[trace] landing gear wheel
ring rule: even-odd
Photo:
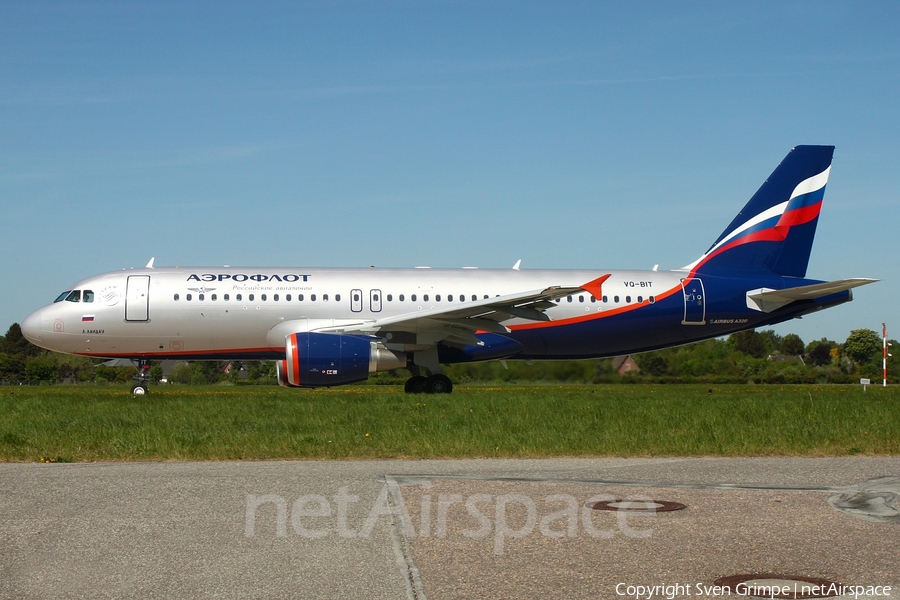
[[[426,392],[426,384],[427,380],[424,376],[416,375],[407,380],[404,391],[410,394],[418,394]]]
[[[451,393],[453,388],[452,381],[446,376],[442,374],[436,374],[438,375],[433,375],[427,378],[425,388],[425,392],[432,394],[447,394]]]
[[[138,359],[138,372],[133,378],[136,382],[131,389],[132,396],[146,396],[149,392],[150,370],[151,367],[149,359],[143,358]]]

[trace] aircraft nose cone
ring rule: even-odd
[[[21,325],[21,330],[24,337],[34,344],[39,345],[42,340],[42,318],[40,312],[42,311],[35,311],[27,317]]]

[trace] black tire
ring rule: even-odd
[[[133,396],[146,396],[149,392],[148,387],[144,384],[138,383],[133,385],[131,392]]]
[[[423,376],[414,376],[407,380],[404,391],[411,394],[418,394],[426,392],[426,385],[427,379]]]
[[[432,394],[438,394],[442,393],[447,394],[452,393],[453,385],[451,380],[446,376],[442,374],[429,376],[426,381],[425,392]]]

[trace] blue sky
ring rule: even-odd
[[[900,5],[889,2],[494,2],[486,1],[276,2],[51,2],[3,2],[0,25],[0,326],[3,331],[79,279],[100,272],[143,266],[154,255],[157,265],[224,265],[510,267],[520,258],[524,268],[677,268],[694,260],[711,244],[791,147],[802,143],[838,146],[808,274],[815,278],[875,277],[884,281],[857,291],[855,302],[778,327],[777,332],[843,341],[851,329],[891,327],[900,288],[895,238],[900,216],[897,139],[900,80]]]

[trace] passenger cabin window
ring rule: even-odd
[[[341,296],[340,294],[336,294],[335,297],[335,301],[339,302],[341,300]]]
[[[242,294],[236,294],[236,301],[242,301]]]
[[[298,297],[298,301],[302,302],[303,300],[304,302],[304,294],[299,294]]]
[[[191,301],[192,299],[192,294],[188,293],[190,294],[186,294],[186,299],[187,301]]]
[[[315,302],[316,300],[316,294],[311,294],[310,297],[310,301]]]
[[[287,294],[285,299],[289,302],[292,298],[292,296],[291,294]]]
[[[201,293],[198,296],[198,300],[202,301],[205,300],[205,294]]]
[[[224,301],[229,301],[230,299],[230,295],[226,293],[223,297]]]
[[[217,294],[212,294],[211,296],[211,300],[214,301],[218,300],[217,299]]]
[[[175,301],[179,301],[180,297],[181,296],[177,293],[175,294],[174,295],[174,299]]]
[[[254,294],[249,294],[248,299],[250,302],[254,301]]]

